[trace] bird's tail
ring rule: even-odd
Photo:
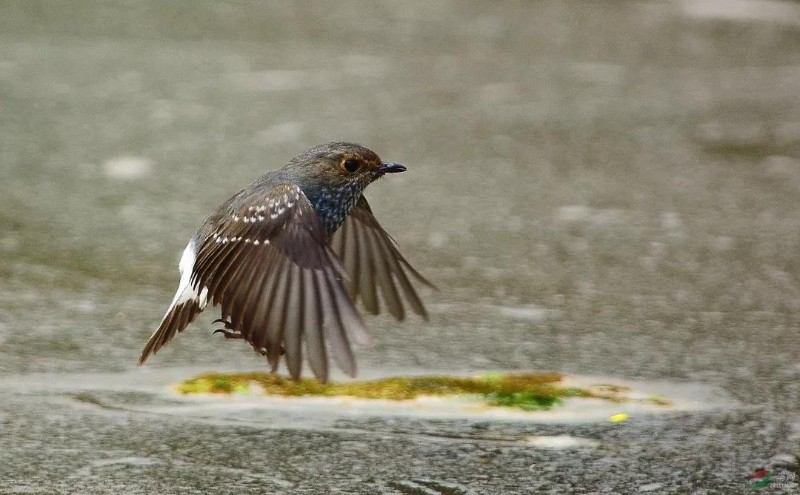
[[[151,354],[155,354],[159,349],[165,345],[178,333],[183,331],[203,309],[200,304],[198,299],[193,298],[177,304],[173,304],[167,312],[156,331],[151,335],[144,348],[137,364],[141,366]]]
[[[193,237],[186,247],[179,263],[179,269],[181,276],[179,286],[174,298],[158,328],[151,336],[145,346],[137,364],[142,365],[151,354],[155,354],[159,349],[165,345],[178,333],[183,331],[205,307],[207,303],[207,289],[203,288],[198,295],[192,283],[192,277],[193,267],[196,255],[195,238]]]

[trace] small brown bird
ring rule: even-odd
[[[370,342],[369,332],[353,304],[358,297],[369,313],[380,313],[378,288],[390,313],[400,321],[405,315],[403,298],[414,312],[427,319],[426,311],[408,276],[431,286],[398,251],[392,238],[380,227],[362,193],[369,184],[386,174],[406,171],[403,165],[382,161],[375,152],[354,143],[327,143],[310,149],[292,159],[285,167],[264,175],[220,205],[195,232],[184,251],[179,266],[181,276],[179,288],[162,321],[145,346],[139,360],[140,365],[186,327],[209,304],[221,306],[221,332],[226,338],[243,339],[266,357],[274,373],[283,354],[290,374],[295,380],[301,376],[303,343],[310,367],[319,381],[327,381],[329,370],[325,340],[329,342],[336,362],[349,376],[356,376],[356,366],[348,336],[349,331],[360,343]]]

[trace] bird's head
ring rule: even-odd
[[[398,173],[406,170],[405,166],[391,162],[385,162],[374,152],[357,144],[336,142],[319,145],[313,147],[292,159],[288,167],[299,175],[304,182],[309,181],[313,186],[330,188],[336,190],[344,188],[351,189],[358,194],[372,182],[388,173]]]

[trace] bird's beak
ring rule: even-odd
[[[383,174],[386,173],[397,173],[406,171],[406,167],[400,164],[392,162],[386,162],[381,165],[378,169],[379,172]]]

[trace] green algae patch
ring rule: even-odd
[[[572,397],[598,398],[614,401],[624,401],[624,387],[614,388],[588,389],[562,386],[563,376],[555,373],[527,373],[521,374],[491,373],[470,377],[436,376],[393,377],[365,381],[322,383],[314,379],[291,380],[274,374],[264,373],[207,373],[180,383],[176,386],[177,392],[183,394],[259,394],[289,397],[343,397],[402,401],[425,397],[437,397],[456,396],[474,398],[490,406],[507,407],[528,411],[549,409],[561,403],[562,399]]]

